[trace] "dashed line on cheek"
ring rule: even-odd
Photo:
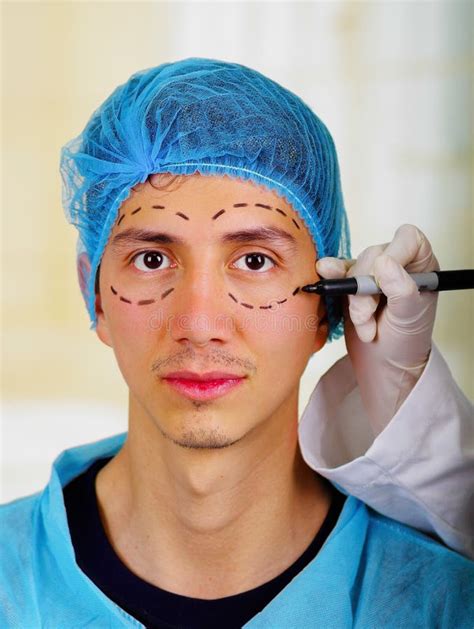
[[[161,295],[161,299],[163,299],[173,291],[174,291],[174,288],[170,288]]]
[[[147,300],[142,300],[137,302],[137,305],[141,306],[144,305],[148,305],[156,302],[155,301],[154,299],[149,299]]]

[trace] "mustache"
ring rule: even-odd
[[[159,375],[162,370],[171,371],[169,370],[192,369],[202,372],[206,371],[219,370],[215,368],[224,367],[228,369],[237,367],[239,372],[252,373],[256,371],[256,366],[252,361],[235,357],[218,348],[211,348],[207,350],[205,354],[199,353],[191,346],[182,351],[166,358],[155,360],[152,364],[151,369],[152,373]]]

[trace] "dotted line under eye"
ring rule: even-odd
[[[128,304],[133,305],[132,301],[120,295],[118,295],[118,291],[111,285],[111,291],[114,295],[119,297],[120,301]],[[157,301],[154,299],[147,299],[136,302],[136,305],[142,306],[145,305],[149,305]],[[163,299],[176,289],[171,288],[161,294],[161,299]]]
[[[120,301],[128,304],[133,305],[132,301],[120,295],[118,295],[118,291],[111,285],[111,291],[114,295],[119,297]],[[239,304],[249,309],[254,309],[254,306],[245,302],[239,302],[236,298],[232,293],[228,293],[234,302]],[[147,299],[136,302],[136,305],[142,306],[145,305],[149,305],[154,303],[157,301],[154,299]],[[170,288],[161,294],[161,299],[163,299],[176,289]],[[288,299],[286,298],[282,300],[277,300],[276,303],[280,305],[288,301]],[[267,306],[259,306],[260,309],[270,309],[274,306],[272,304]],[[299,292],[300,288],[301,287],[297,287],[292,293],[293,296]]]
[[[234,302],[247,308],[252,309],[254,308],[254,306],[245,302],[239,302],[232,293],[228,293],[228,294]],[[263,306],[259,306],[259,309],[269,309],[273,308],[273,304],[269,304],[271,305]],[[276,303],[280,305],[288,301],[288,299],[286,298],[282,300],[277,300]],[[297,287],[292,293],[293,296],[297,294],[301,287]]]

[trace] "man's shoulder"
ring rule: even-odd
[[[34,562],[37,526],[35,522],[40,504],[41,491],[0,505],[0,555],[3,559],[0,563],[0,625],[5,626],[23,626],[20,617],[33,624],[37,621],[36,617],[30,615],[32,601],[34,597],[32,573]]]
[[[42,490],[33,494],[21,497],[0,505],[0,544],[3,544],[6,539],[10,544],[20,533],[32,528],[34,514],[39,506]]]
[[[0,554],[2,558],[0,573],[4,578],[6,573],[19,571],[23,575],[32,564],[37,534],[37,518],[40,505],[42,491],[0,505]]]
[[[401,552],[405,553],[407,557],[414,553],[422,561],[431,563],[438,561],[447,566],[452,565],[453,567],[460,566],[468,570],[474,571],[474,562],[449,548],[439,541],[422,532],[379,513],[367,506],[368,518],[368,543],[374,546],[379,552],[383,554],[400,556]]]
[[[358,500],[351,497],[355,515],[359,514],[358,523],[353,535],[346,536],[344,546],[339,549],[341,557],[351,556],[349,581],[354,617],[353,626],[362,627],[382,626],[387,627],[428,627],[435,626],[463,628],[472,627],[474,618],[474,562],[447,548],[441,543],[418,531],[376,512]]]
[[[432,609],[433,617],[438,614],[445,615],[447,619],[458,619],[460,627],[468,626],[465,620],[474,621],[474,562],[425,534],[378,513],[368,507],[369,517],[365,548],[363,552],[365,556],[363,575],[364,590],[370,592],[378,592],[379,599],[385,601],[386,610],[391,609],[394,600],[403,592],[406,600],[412,599],[414,611],[421,600]],[[393,608],[391,613],[396,615],[397,611]],[[411,609],[407,603],[406,608]]]

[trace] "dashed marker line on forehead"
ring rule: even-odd
[[[287,218],[289,218],[286,212],[277,207],[262,203],[254,203],[254,207],[265,209],[270,211],[274,210]],[[249,204],[244,202],[240,202],[238,203],[234,203],[232,207],[236,208],[249,207]],[[215,220],[225,213],[226,209],[220,209],[217,213],[212,216],[212,220]],[[174,214],[188,221],[190,220],[189,216],[180,211]],[[116,225],[119,227],[126,215],[124,212],[119,218]],[[166,209],[166,206],[157,204],[150,207],[153,209]],[[294,218],[290,218],[292,222],[297,229],[300,230],[300,226]],[[141,206],[131,212],[131,216],[142,210]]]
[[[221,210],[217,212],[213,217],[212,215],[212,220],[215,220],[220,216],[225,213],[225,209],[221,209]]]

